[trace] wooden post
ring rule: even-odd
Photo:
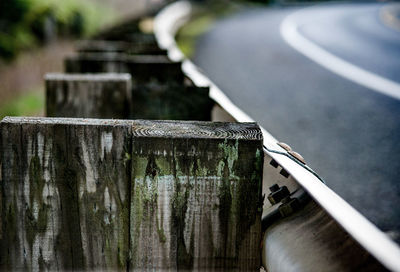
[[[157,45],[157,41],[153,33],[144,33],[140,31],[136,31],[129,26],[127,25],[128,26],[123,26],[118,28],[114,28],[106,33],[104,33],[100,35],[96,35],[93,39],[101,40],[118,41],[122,41],[134,43],[136,44]]]
[[[261,132],[256,124],[156,121],[144,121],[133,127],[132,179],[131,225],[130,235],[132,258],[131,267],[138,269],[181,269],[189,271],[224,270],[256,271],[259,267],[260,220],[262,207],[261,192],[263,158]]]
[[[0,243],[0,270],[45,270],[56,271],[94,269],[112,270],[125,269],[129,255],[129,188],[130,170],[129,159],[131,147],[130,127],[121,122],[111,120],[103,121],[91,119],[13,118],[3,118],[0,135],[2,176],[1,185],[3,193],[2,232]]]
[[[0,244],[0,269],[57,270],[102,269],[106,270],[125,269],[186,269],[191,271],[214,270],[236,270],[257,271],[260,263],[261,216],[262,203],[261,190],[263,157],[261,132],[256,124],[158,121],[127,121],[87,119],[28,118],[7,118],[2,121],[0,126],[2,210]]]
[[[46,112],[48,117],[78,117],[82,118],[127,119],[130,117],[132,110],[131,85],[131,78],[130,74],[113,74],[47,74],[45,78],[46,82]]]
[[[77,51],[82,54],[89,53],[99,53],[110,52],[132,54],[157,55],[166,55],[167,51],[159,48],[157,44],[148,44],[136,43],[120,41],[94,40],[84,40],[77,43],[76,48]]]
[[[114,26],[99,33],[92,38],[95,40],[122,41],[127,42],[138,44],[140,43],[149,45],[152,44],[157,44],[156,36],[152,33],[145,33],[140,29],[140,25],[141,19],[128,22],[123,24]]]
[[[125,55],[120,54],[113,52],[104,52],[102,53],[88,53],[66,57],[64,61],[64,69],[66,73],[71,73],[75,74],[84,73],[123,73],[127,71],[124,64]]]
[[[131,75],[134,86],[138,84],[159,83],[174,82],[183,83],[184,78],[180,62],[171,62],[166,56],[158,55],[130,55],[105,52],[107,53],[88,53],[70,57],[65,59],[65,71],[68,73],[105,73],[109,72],[130,73]]]
[[[142,18],[134,18],[132,19],[117,25],[114,25],[103,30],[97,33],[94,37],[94,39],[111,40],[122,40],[125,35],[128,35],[134,33],[140,33],[141,31],[139,26],[141,19]]]
[[[175,120],[192,120],[211,121],[211,114],[214,103],[209,97],[209,88],[207,87],[202,88],[194,86],[185,86],[181,84],[173,83],[168,84],[152,85],[140,85],[135,88],[132,93],[133,101],[133,107],[132,118],[137,119]]]
[[[72,73],[122,72],[127,72],[131,74],[132,78],[132,113],[129,118],[169,120],[173,119],[178,120],[202,120],[206,121],[211,120],[211,109],[214,104],[209,97],[209,88],[200,88],[184,84],[184,76],[181,70],[181,64],[171,62],[164,56],[129,56],[124,54],[106,53],[89,53],[66,59],[66,71]],[[73,115],[76,117],[85,117],[78,115]]]

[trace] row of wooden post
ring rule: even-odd
[[[262,200],[261,196],[263,159],[261,130],[255,123],[232,123],[210,122],[213,103],[208,96],[208,88],[197,88],[182,73],[180,64],[169,61],[164,51],[159,49],[152,35],[140,33],[135,21],[99,34],[96,39],[79,43],[77,54],[65,60],[65,74],[47,74],[46,79],[46,118],[5,117],[0,124],[0,270],[58,271],[69,270],[186,270],[190,271],[257,270],[260,265],[260,253]]]

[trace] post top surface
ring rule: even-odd
[[[195,138],[234,139],[257,140],[262,140],[262,133],[259,127],[256,123],[241,123],[219,122],[189,121],[164,121],[142,120],[137,120],[133,125],[133,133],[135,136],[154,137],[165,137],[188,138]]]
[[[106,119],[65,118],[26,117],[5,117],[0,123],[1,124],[30,125],[62,125],[85,126],[108,126],[113,127],[118,126],[131,127],[133,136],[138,137],[171,138],[193,138],[216,139],[260,140],[262,140],[262,133],[259,127],[256,123],[240,123],[218,122],[192,121],[169,121],[147,120],[128,120]]]
[[[73,60],[96,61],[108,61],[123,62],[130,63],[130,62],[139,64],[140,63],[149,63],[176,64],[180,65],[180,62],[173,62],[169,60],[167,56],[161,55],[132,55],[116,52],[89,52],[85,53],[81,53],[78,55],[72,55],[67,57],[66,59]]]
[[[49,73],[45,75],[45,80],[48,81],[66,81],[64,80],[73,81],[127,81],[131,80],[131,75],[128,73],[107,73],[85,74],[76,74],[56,73]]]

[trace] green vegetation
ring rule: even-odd
[[[236,11],[239,7],[238,5],[228,1],[210,1],[205,5],[196,7],[196,9],[192,16],[192,19],[180,29],[178,33],[176,38],[178,46],[184,54],[184,55],[188,57],[192,57],[195,49],[195,45],[197,41],[197,38],[209,30],[213,24],[217,19],[228,15]]]
[[[102,25],[111,21],[113,16],[110,11],[95,5],[90,1],[68,0],[58,1],[60,0],[0,0],[0,58],[9,60],[16,56],[18,52],[46,42],[57,37],[79,37],[89,35],[94,32]]]
[[[0,0],[0,62],[14,60],[21,51],[34,48],[60,37],[66,38],[70,38],[90,36],[102,26],[108,24],[114,20],[114,13],[109,9],[99,6],[93,1],[65,0]],[[36,115],[43,112],[44,106],[44,94],[41,88],[37,87],[31,90],[15,90],[17,95],[19,92],[21,95],[12,97],[6,101],[0,101],[0,118],[7,116],[23,116]],[[6,62],[1,65],[9,65]]]
[[[40,88],[36,88],[25,93],[3,104],[0,104],[0,120],[6,116],[29,116],[36,115],[44,110],[44,106],[45,100],[44,95],[44,91]]]
[[[197,38],[198,37],[207,31],[215,20],[215,17],[210,14],[205,13],[205,14],[200,15],[192,20],[181,29],[178,34],[177,39],[178,45],[181,50],[185,56],[189,57],[189,58],[193,56],[194,51]]]

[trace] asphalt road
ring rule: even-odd
[[[285,41],[280,30],[282,22],[300,8],[249,8],[220,21],[198,40],[194,61],[225,93],[228,97],[279,140],[287,143],[304,156],[309,165],[321,175],[330,187],[384,231],[400,243],[400,100],[343,77],[322,66],[296,50]],[[332,55],[395,84],[400,84],[400,32],[382,20],[382,4],[331,4],[297,13],[289,18],[297,27],[298,34]],[[351,73],[347,69],[339,67],[342,72]],[[370,77],[362,79],[368,83]]]

